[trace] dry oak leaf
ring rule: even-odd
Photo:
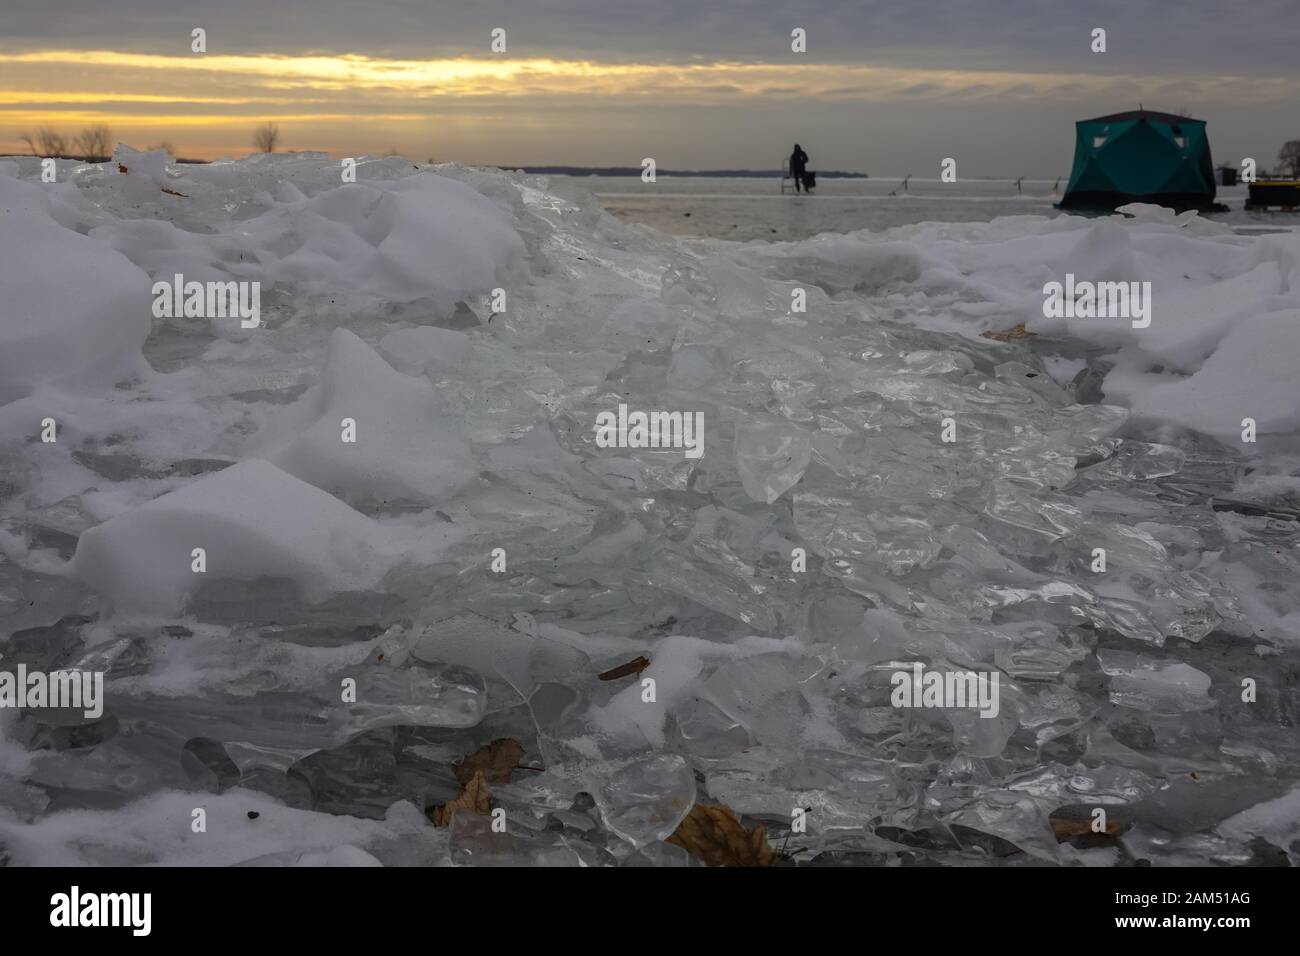
[[[606,681],[618,679],[630,675],[639,674],[650,665],[650,660],[643,656],[638,657],[626,663],[601,673],[597,675],[599,680]]]
[[[1072,819],[1057,817],[1050,817],[1049,822],[1058,842],[1064,842],[1079,837],[1107,837],[1114,838],[1120,836],[1120,826],[1117,820],[1107,819],[1104,832],[1093,831],[1091,819]]]
[[[480,815],[491,814],[491,796],[482,770],[475,772],[458,797],[434,809],[431,818],[436,827],[446,827],[450,825],[452,818],[457,810],[467,810]]]
[[[525,752],[521,744],[513,738],[498,738],[470,755],[453,764],[452,768],[458,782],[464,787],[472,780],[476,773],[483,773],[487,784],[506,784],[510,782],[512,772],[518,765]]]
[[[734,811],[724,805],[709,805],[697,803],[666,842],[681,847],[709,866],[757,867],[773,866],[778,859],[778,854],[768,845],[764,827],[759,825],[748,831],[744,829]]]
[[[986,331],[981,333],[981,337],[1004,342],[1023,339],[1035,336],[1037,334],[1027,330],[1023,322],[1008,329],[1000,331]]]

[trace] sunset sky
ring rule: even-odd
[[[1069,172],[1074,120],[1139,105],[1207,119],[1215,160],[1234,162],[1247,155],[1270,167],[1283,140],[1300,138],[1300,20],[1294,0],[1091,3],[1060,0],[926,0],[799,3],[597,0],[415,2],[411,0],[229,0],[204,4],[155,0],[3,0],[0,31],[0,152],[27,152],[19,134],[47,124],[70,136],[91,123],[108,123],[119,140],[141,147],[168,140],[185,156],[207,158],[248,153],[254,126],[267,119],[280,124],[284,149],[324,150],[338,157],[396,150],[414,159],[503,164],[637,165],[649,155],[663,168],[773,167],[798,139],[812,155],[814,167],[933,176],[943,157],[956,156],[962,175],[1059,175]],[[1090,52],[1092,28],[1107,29],[1108,53]],[[191,53],[191,29],[207,30],[207,54]],[[793,28],[807,30],[808,53],[790,52]],[[490,32],[505,29],[507,53],[490,52]]]

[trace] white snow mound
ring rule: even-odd
[[[306,394],[271,431],[276,436],[262,454],[291,474],[352,502],[385,500],[421,504],[433,503],[471,479],[476,472],[469,448],[454,417],[441,407],[429,382],[396,372],[372,348],[351,332],[339,328],[331,334],[327,364],[321,384]],[[355,441],[344,441],[345,421],[353,421]]]
[[[153,610],[176,610],[208,578],[250,580],[262,577],[288,578],[298,584],[309,601],[322,599],[333,592],[372,588],[393,563],[394,555],[379,525],[331,496],[264,461],[250,459],[189,484],[82,533],[72,564],[77,577],[122,606]],[[194,548],[205,549],[206,572],[192,570]]]
[[[305,289],[343,287],[360,293],[374,293],[399,302],[429,297],[440,310],[449,310],[456,301],[494,288],[525,249],[507,214],[488,198],[460,183],[441,176],[424,174],[385,184],[356,183],[344,185],[309,199],[276,208],[246,225],[259,247],[285,251],[279,261],[268,265],[268,279],[294,283]]]
[[[0,302],[0,404],[28,395],[40,385],[66,383],[109,384],[117,377],[131,373],[140,359],[140,349],[151,330],[149,277],[114,249],[61,226],[50,215],[48,201],[39,188],[8,177],[0,177],[0,247],[6,251],[0,259],[0,287],[5,291]]]

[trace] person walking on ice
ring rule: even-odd
[[[809,158],[800,145],[796,143],[789,160],[790,174],[794,181],[796,194],[804,183],[806,168]]]

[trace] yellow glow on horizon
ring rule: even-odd
[[[475,132],[499,131],[498,139],[474,149],[501,149],[512,131],[533,130],[538,142],[562,127],[582,132],[594,122],[624,124],[638,111],[657,111],[660,125],[671,111],[695,108],[785,108],[786,104],[856,106],[874,103],[947,104],[1099,100],[1127,102],[1140,87],[1148,100],[1223,100],[1223,91],[1250,88],[1252,101],[1290,102],[1295,94],[1288,79],[1172,74],[1151,76],[1042,73],[840,63],[740,62],[726,59],[707,63],[625,62],[490,55],[413,60],[358,55],[284,55],[151,54],[109,50],[47,49],[0,53],[0,148],[25,152],[20,134],[35,127],[106,123],[139,139],[169,138],[171,130],[184,127],[193,143],[190,155],[219,156],[252,124],[269,121],[298,125],[294,146],[375,141],[390,124],[396,139],[425,123],[419,142],[433,141],[436,131],[454,127],[464,143],[472,143]]]
[[[160,94],[87,92],[71,91],[0,91],[0,105],[7,106],[23,104],[82,104],[118,102],[123,103],[163,103],[229,105],[245,105],[275,103],[291,104],[311,102],[302,97],[225,97],[177,94]]]
[[[207,115],[179,114],[144,114],[112,115],[113,123],[127,129],[146,128],[157,126],[221,126],[246,127],[250,124],[264,121],[325,123],[338,122],[355,122],[359,117],[352,113],[277,113],[273,114]],[[27,111],[12,111],[0,109],[0,117],[22,124],[39,124],[50,120],[50,113]],[[105,121],[105,113],[80,111],[61,111],[57,114],[60,121],[90,124]],[[366,113],[364,119],[386,122],[422,121],[428,118],[424,113]]]
[[[519,77],[578,76],[587,78],[642,75],[656,67],[642,64],[606,64],[538,58],[491,59],[468,57],[421,60],[378,59],[355,54],[333,56],[243,55],[213,55],[199,54],[176,56],[105,51],[46,50],[0,55],[0,63],[21,64],[69,64],[142,70],[191,71],[278,78],[301,78],[316,86],[401,87],[463,85],[475,80],[505,80]]]
[[[463,57],[422,60],[381,59],[354,54],[327,56],[185,54],[174,56],[101,50],[44,50],[0,54],[0,64],[34,67],[75,66],[156,84],[156,71],[193,75],[197,84],[223,77],[260,91],[274,91],[283,100],[285,90],[358,93],[380,91],[441,96],[632,95],[694,95],[704,97],[793,95],[803,97],[880,99],[1033,94],[1067,85],[1087,91],[1143,82],[1149,87],[1153,79],[1117,75],[1020,73],[1009,71],[904,68],[837,63],[752,63],[721,61],[698,64],[601,62],[547,58]],[[1253,98],[1290,95],[1289,81],[1253,81]],[[1183,89],[1192,81],[1198,88],[1232,82],[1232,77],[1167,77],[1164,81]],[[19,95],[22,102],[39,102],[39,89],[16,93],[0,91],[0,106]],[[115,97],[101,88],[91,95],[103,101]]]

